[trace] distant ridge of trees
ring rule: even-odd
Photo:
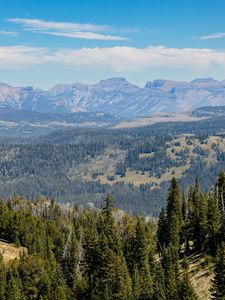
[[[197,158],[190,157],[185,149],[176,154],[179,159],[174,160],[166,155],[167,146],[176,138],[185,134],[193,135],[199,140],[199,144],[204,144],[209,136],[217,136],[224,140],[225,122],[225,117],[216,117],[194,122],[164,123],[138,128],[116,130],[108,129],[91,129],[83,128],[77,129],[59,130],[38,139],[8,139],[0,145],[0,194],[5,198],[16,195],[20,195],[33,200],[41,195],[61,201],[84,205],[91,200],[98,207],[107,194],[112,194],[116,201],[116,206],[132,214],[143,214],[158,217],[161,208],[165,203],[169,181],[163,181],[156,189],[153,183],[136,186],[132,184],[113,183],[114,176],[109,177],[111,185],[92,180],[86,181],[79,177],[79,168],[90,160],[94,160],[103,154],[106,149],[113,147],[126,153],[124,160],[117,163],[115,172],[116,176],[124,176],[127,169],[158,178],[168,169],[181,168],[186,164],[190,165],[179,180],[182,190],[187,191],[189,186],[194,184],[194,180],[197,176],[203,192],[209,190],[215,183],[217,174],[225,168],[225,153],[215,143],[214,148],[214,160],[207,161],[207,152],[199,147],[194,147],[193,152]],[[77,170],[77,176],[71,177],[71,169]],[[143,157],[142,154],[148,154],[155,153],[152,157]],[[94,179],[96,175],[94,171],[90,178]],[[192,142],[190,137],[188,144]]]

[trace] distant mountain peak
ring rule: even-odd
[[[186,82],[179,81],[181,82],[170,80],[162,79],[158,79],[156,80],[150,81],[146,83],[145,88],[151,88],[155,89],[162,88],[169,88],[169,89],[175,86],[176,86],[180,85],[179,86],[184,84]]]
[[[214,82],[218,82],[211,77],[207,77],[205,78],[197,78],[191,81],[191,83],[208,83],[213,81]]]
[[[127,84],[129,82],[125,79],[127,78],[121,77],[112,77],[110,78],[104,79],[99,81],[97,84],[100,85],[117,84],[123,83]]]
[[[139,87],[128,82],[125,78],[121,77],[113,77],[111,78],[105,79],[100,81],[96,84],[92,85],[95,87],[105,89],[117,89],[117,90],[121,88],[122,87],[129,88],[127,87],[134,88],[139,88]]]
[[[146,83],[145,87],[148,88],[159,88],[163,86],[167,81],[168,83],[168,80],[161,79],[157,79],[157,80],[150,81]]]
[[[11,87],[11,86],[5,83],[1,82],[0,83],[0,87]]]

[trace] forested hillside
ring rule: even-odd
[[[36,111],[24,110],[19,110],[2,107],[0,106],[0,139],[4,139],[6,137],[15,137],[19,136],[28,138],[42,135],[47,134],[55,130],[67,128],[73,128],[82,127],[87,128],[108,127],[113,126],[119,123],[122,119],[119,117],[108,114],[101,112],[94,112],[60,113],[41,113]]]
[[[132,214],[142,214],[154,216],[158,216],[161,208],[165,203],[166,196],[170,180],[175,176],[180,184],[183,192],[187,194],[188,186],[193,184],[197,177],[203,191],[211,189],[215,183],[215,179],[218,173],[225,168],[225,122],[224,117],[218,117],[195,122],[161,123],[145,127],[126,129],[71,129],[56,131],[46,136],[42,136],[38,139],[8,139],[0,144],[0,194],[6,198],[15,195],[20,195],[32,199],[42,195],[63,202],[86,206],[88,202],[93,202],[95,206],[99,206],[107,194],[112,194],[116,200],[116,206]]]
[[[92,206],[86,210],[79,209],[68,205],[59,205],[52,200],[40,198],[34,202],[30,202],[20,197],[15,197],[7,201],[0,200],[0,239],[7,245],[21,249],[17,259],[6,260],[7,249],[1,252],[0,259],[0,299],[5,300],[52,299],[56,300],[73,299],[119,299],[180,300],[209,299],[210,295],[214,299],[223,299],[225,295],[225,252],[224,217],[225,175],[222,171],[217,179],[214,190],[208,193],[201,192],[197,181],[189,190],[188,197],[182,196],[181,190],[175,178],[171,180],[166,203],[166,208],[161,211],[158,226],[155,221],[140,217],[130,216],[124,212],[114,207],[114,199],[108,194],[100,210]],[[209,283],[203,294],[194,284],[193,279],[199,282],[202,278]],[[198,280],[191,263],[199,263]],[[204,271],[210,272],[212,268],[214,273],[212,282]]]

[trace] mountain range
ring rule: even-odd
[[[19,110],[29,110],[38,112],[53,113],[92,112],[103,112],[128,118],[134,118],[144,116],[148,116],[157,113],[163,113],[191,111],[199,107],[206,106],[221,106],[225,105],[225,81],[218,81],[211,78],[204,78],[196,79],[190,82],[166,80],[156,80],[148,82],[143,88],[132,84],[123,78],[110,78],[101,81],[96,84],[83,84],[79,83],[69,84],[59,84],[48,90],[36,89],[32,87],[14,87],[4,83],[0,83],[0,108],[14,109]]]

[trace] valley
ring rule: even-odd
[[[188,112],[190,113],[176,114],[172,113],[168,114],[162,113],[155,114],[151,116],[142,117],[131,120],[128,120],[122,121],[115,125],[114,128],[118,129],[125,128],[132,128],[145,126],[154,124],[158,123],[177,122],[191,122],[201,120],[205,118],[207,118],[207,116],[194,116],[192,113]]]
[[[166,197],[170,180],[175,176],[183,188],[184,193],[187,193],[187,187],[195,182],[196,178],[204,191],[213,188],[215,175],[225,168],[225,121],[223,115],[189,122],[162,122],[142,127],[117,129],[113,128],[70,128],[54,131],[42,136],[24,139],[17,137],[5,139],[0,146],[0,193],[6,198],[16,195],[20,195],[34,199],[39,196],[49,197],[61,202],[84,206],[91,202],[98,207],[108,192],[114,196],[118,207],[132,214],[142,214],[157,217]]]

